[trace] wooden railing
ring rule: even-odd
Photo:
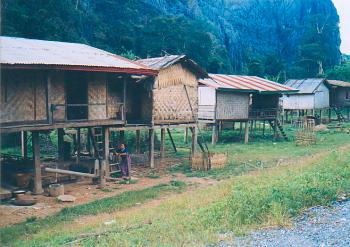
[[[250,109],[249,114],[249,118],[252,119],[272,119],[277,118],[278,114],[278,108],[263,108],[261,109]]]

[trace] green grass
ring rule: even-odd
[[[348,143],[347,150],[334,151],[324,157],[315,158],[307,162],[298,162],[290,165],[261,170],[246,174],[221,182],[217,185],[203,190],[199,190],[181,194],[170,200],[165,201],[158,206],[131,211],[115,218],[117,224],[106,227],[99,225],[89,225],[73,231],[71,228],[54,231],[47,229],[33,236],[26,242],[15,242],[15,246],[23,245],[30,246],[40,246],[45,245],[58,246],[81,238],[82,234],[100,232],[104,233],[99,237],[92,236],[81,239],[80,245],[85,246],[200,246],[207,244],[216,243],[218,239],[218,233],[229,232],[239,235],[249,230],[263,226],[280,225],[285,225],[289,223],[290,217],[297,215],[303,209],[320,204],[325,205],[337,199],[339,195],[350,192],[350,154]]]
[[[81,216],[94,215],[101,213],[107,213],[116,211],[136,205],[136,203],[142,203],[146,201],[154,199],[162,195],[172,192],[181,192],[186,185],[185,183],[176,183],[172,182],[168,184],[163,184],[137,191],[128,191],[115,196],[93,201],[89,203],[63,209],[55,215],[40,219],[32,217],[27,219],[26,222],[16,224],[12,226],[0,229],[1,242],[3,246],[10,245],[15,240],[17,240],[29,234],[34,234],[44,229],[50,228],[55,225],[69,222]]]

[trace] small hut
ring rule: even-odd
[[[1,133],[22,132],[22,157],[27,160],[27,132],[31,131],[32,137],[34,172],[34,190],[37,194],[42,192],[39,134],[41,131],[58,130],[58,156],[60,162],[65,157],[63,144],[64,134],[64,128],[76,128],[77,146],[76,144],[77,164],[80,160],[80,128],[87,128],[96,135],[91,137],[94,142],[95,154],[100,161],[104,159],[108,168],[109,146],[109,130],[110,126],[124,127],[126,123],[126,117],[133,111],[140,111],[139,107],[132,107],[127,99],[127,87],[136,83],[132,75],[153,76],[158,72],[141,64],[102,50],[82,44],[39,40],[9,37],[0,37],[1,69],[1,109],[0,113],[1,127]],[[100,130],[98,139],[94,128]],[[104,174],[100,165],[100,174]],[[95,174],[84,174],[89,177]]]
[[[341,114],[338,118],[342,118],[342,111],[345,112],[346,110],[347,119],[350,120],[350,82],[346,82],[337,80],[327,80],[328,83],[330,87],[330,106],[334,109],[336,110],[337,114]]]
[[[318,78],[313,79],[289,80],[285,83],[286,86],[293,87],[299,90],[297,93],[293,94],[285,95],[282,100],[283,100],[283,109],[286,111],[290,111],[297,110],[300,112],[306,112],[311,111],[313,116],[316,110],[328,109],[330,105],[329,99],[330,93],[328,84],[326,79]]]
[[[209,74],[210,78],[200,80],[199,95],[199,121],[213,124],[213,131],[212,142],[214,145],[218,138],[218,130],[222,122],[228,121],[235,122],[246,122],[245,137],[245,142],[248,142],[248,121],[266,120],[277,129],[277,125],[281,128],[280,124],[275,122],[278,120],[279,98],[284,94],[296,92],[294,88],[289,87],[261,78],[253,76],[223,75],[224,74]]]
[[[158,71],[158,75],[154,79],[151,86],[152,104],[152,112],[150,112],[152,120],[151,128],[161,128],[161,157],[164,156],[164,141],[165,129],[167,131],[171,140],[172,140],[170,128],[185,128],[186,134],[189,127],[192,132],[192,154],[194,151],[197,138],[196,135],[196,127],[198,111],[198,97],[197,93],[198,85],[198,80],[201,78],[207,77],[207,73],[196,63],[185,55],[167,55],[167,56],[143,59],[136,61]]]

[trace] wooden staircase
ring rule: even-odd
[[[269,124],[270,124],[273,130],[277,132],[279,129],[279,131],[285,140],[288,140],[288,137],[283,128],[283,126],[279,120],[277,118],[276,124],[275,126],[275,121],[273,120],[269,120]]]
[[[90,129],[89,128],[90,137],[93,145],[94,151],[94,156],[96,160],[102,161],[104,158],[105,151],[104,149],[105,145],[104,136],[104,132],[102,127],[94,127]],[[110,175],[113,174],[120,172],[118,160],[114,158],[113,154],[114,148],[113,149],[113,144],[110,140],[109,145],[109,153],[108,157],[109,161],[109,170],[108,172]]]
[[[340,122],[345,122],[345,118],[342,113],[340,108],[336,107],[331,108],[333,109],[337,116],[337,120]]]

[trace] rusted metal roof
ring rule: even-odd
[[[203,69],[195,62],[189,58],[185,55],[165,55],[167,56],[151,58],[137,60],[137,62],[141,63],[153,69],[159,70],[164,69],[168,67],[177,63],[183,63],[186,65],[195,73],[201,78],[204,78],[208,76],[207,72]]]
[[[288,80],[285,84],[287,86],[296,88],[299,90],[298,94],[311,94],[315,93],[320,84],[325,83],[326,80],[322,78],[307,78],[309,79],[304,79],[298,80],[292,79]]]
[[[106,51],[89,46],[84,44],[50,41],[10,37],[0,36],[0,59],[2,67],[9,68],[38,69],[45,69],[50,68],[54,69],[75,70],[91,71],[112,72],[147,75],[153,75],[157,74],[157,71],[144,65]]]
[[[338,80],[327,80],[328,84],[332,85],[330,86],[339,87],[343,87],[350,88],[350,82],[346,82]]]
[[[217,88],[229,88],[233,90],[239,91],[243,91],[263,93],[291,93],[299,91],[294,88],[287,86],[268,80],[259,77],[253,76],[230,75],[218,74],[209,74],[211,80],[207,79],[202,80],[199,82],[209,86],[212,85],[214,81],[217,85]]]

